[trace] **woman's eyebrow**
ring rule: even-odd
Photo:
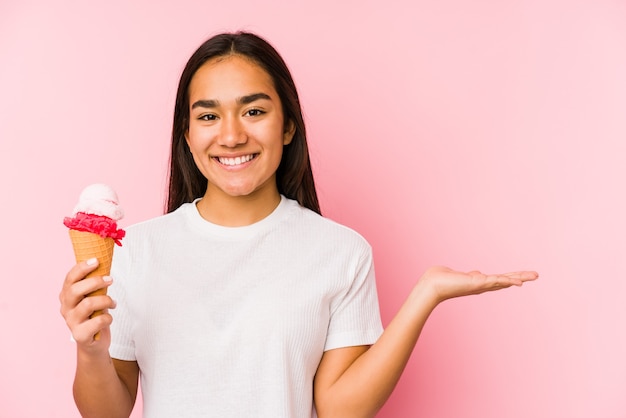
[[[193,109],[197,107],[210,108],[214,108],[218,106],[219,102],[216,100],[198,100],[192,104],[191,109]]]
[[[261,93],[256,93],[244,96],[241,97],[236,100],[240,104],[248,104],[261,99],[271,100],[270,96],[264,93],[260,92]]]
[[[257,100],[265,99],[266,100],[271,100],[271,97],[267,94],[261,92],[243,96],[236,99],[237,104],[249,104]],[[191,109],[198,107],[209,108],[217,108],[221,103],[217,100],[198,100],[192,104]]]

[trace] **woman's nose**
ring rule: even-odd
[[[243,125],[239,119],[235,117],[227,117],[223,119],[219,139],[220,146],[221,145],[229,147],[234,147],[246,143],[247,137]]]

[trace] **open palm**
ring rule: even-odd
[[[538,274],[533,271],[525,271],[511,272],[500,274],[485,274],[478,271],[462,272],[453,270],[447,267],[437,266],[429,269],[425,272],[420,281],[424,284],[430,285],[431,288],[439,302],[452,298],[476,294],[507,288],[511,286],[521,286],[524,282],[534,280],[538,278]]]

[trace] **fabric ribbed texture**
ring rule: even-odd
[[[350,229],[324,218],[282,196],[280,204],[268,217],[250,226],[231,228],[209,223],[200,216],[194,203],[185,204],[174,212],[128,228],[123,247],[116,248],[111,275],[115,281],[108,291],[119,304],[113,314],[111,354],[114,358],[137,361],[141,370],[145,418],[178,417],[227,417],[307,418],[315,416],[312,400],[313,379],[323,352],[328,349],[374,343],[382,332],[370,245],[359,235]]]

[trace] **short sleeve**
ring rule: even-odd
[[[370,345],[376,342],[383,330],[379,308],[371,246],[367,245],[366,249],[361,256],[354,271],[354,277],[346,293],[331,305],[331,315],[324,351],[337,348],[362,345]]]
[[[136,360],[134,344],[132,336],[132,329],[133,319],[130,314],[131,310],[129,304],[129,289],[130,267],[131,267],[129,250],[126,244],[122,247],[116,247],[115,250],[111,270],[111,276],[113,279],[113,283],[108,290],[109,295],[116,301],[117,305],[115,309],[110,310],[113,320],[111,327],[111,345],[109,351],[112,358],[121,360],[132,361]]]

